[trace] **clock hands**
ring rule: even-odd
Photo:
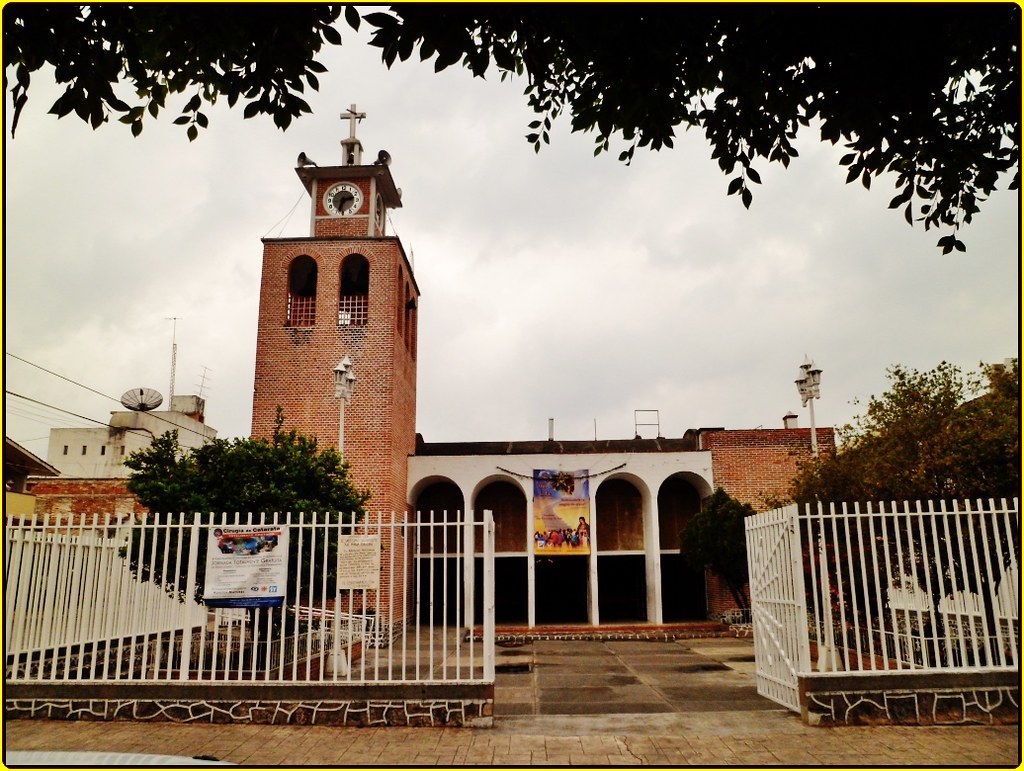
[[[351,192],[344,190],[337,192],[334,198],[334,205],[336,210],[340,212],[347,210],[354,200],[354,196]]]

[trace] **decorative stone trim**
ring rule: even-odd
[[[860,725],[901,725],[1020,724],[1020,690],[1019,675],[1015,672],[988,672],[984,673],[961,673],[957,676],[929,674],[913,675],[891,675],[888,679],[878,676],[868,678],[832,677],[802,678],[800,683],[802,714],[805,724],[821,726]]]
[[[219,683],[193,684],[165,683],[35,683],[9,685],[5,690],[4,719],[41,718],[63,720],[142,721],[188,723],[228,723],[356,726],[489,727],[493,724],[494,684],[387,683],[342,685],[319,683],[287,684]]]
[[[33,699],[5,701],[5,720],[41,718],[63,720],[120,721],[141,721],[187,723],[245,723],[265,725],[319,725],[373,727],[396,726],[425,727],[491,727],[493,723],[493,700],[430,700],[306,701],[293,702],[275,701],[163,701],[119,699]]]

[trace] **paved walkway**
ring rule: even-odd
[[[495,725],[492,729],[358,728],[148,723],[104,723],[17,720],[4,724],[4,750],[79,750],[209,757],[247,766],[551,765],[926,766],[1014,767],[1020,764],[1019,726],[881,727],[804,727],[798,716],[755,694],[752,641],[723,638],[670,642],[535,642],[519,647],[499,648]]]

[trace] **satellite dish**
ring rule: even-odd
[[[378,158],[373,165],[380,165],[389,166],[391,163],[391,155],[385,150],[380,150],[378,154]]]
[[[123,406],[130,410],[143,412],[152,410],[160,406],[163,401],[162,395],[154,389],[150,388],[135,388],[127,391],[123,394],[120,401]]]

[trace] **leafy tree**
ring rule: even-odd
[[[311,110],[301,95],[306,88],[319,89],[317,75],[327,69],[314,58],[324,43],[340,44],[341,36],[332,25],[339,19],[341,5],[295,4],[283,9],[275,4],[141,4],[101,3],[88,5],[16,3],[3,8],[3,58],[6,88],[9,68],[14,68],[14,85],[10,87],[14,108],[12,134],[27,100],[32,73],[47,64],[53,65],[55,81],[67,87],[49,111],[59,117],[73,113],[96,129],[115,114],[138,136],[147,113],[155,119],[172,94],[192,95],[175,123],[186,125],[190,141],[209,123],[201,108],[223,96],[231,107],[242,100],[246,118],[267,113],[282,130],[295,118]],[[114,88],[125,82],[134,94],[133,104]]]
[[[328,522],[348,522],[362,515],[370,492],[357,490],[348,477],[348,466],[334,447],[320,450],[315,439],[299,434],[296,430],[282,431],[283,415],[279,408],[273,440],[255,439],[214,440],[186,452],[181,449],[176,430],[156,437],[149,447],[129,455],[124,464],[133,471],[127,482],[128,489],[164,523],[191,524],[201,515],[227,513],[318,513]],[[172,592],[184,585],[189,566],[178,563],[178,543],[158,528],[148,542],[139,537],[127,549],[130,567],[139,580],[157,582]],[[207,539],[201,538],[198,548],[196,599],[203,595]],[[313,569],[327,571],[329,595],[335,567],[336,543],[331,543],[319,557],[327,561]],[[291,539],[289,560],[293,567],[287,594],[294,599],[299,566],[297,539]],[[320,591],[319,584],[309,590]],[[308,562],[301,569],[309,571]]]
[[[880,397],[871,396],[865,414],[839,430],[842,440],[835,454],[803,466],[793,486],[793,499],[799,502],[885,502],[888,510],[913,511],[915,501],[1012,497],[1020,494],[1020,383],[1018,362],[1008,367],[982,367],[981,374],[963,374],[957,367],[945,362],[925,373],[898,366],[889,369],[890,389]],[[1015,560],[1012,545],[1020,542],[1019,524],[1009,518],[989,520],[979,533],[968,536],[974,517],[964,513],[937,517],[858,518],[838,530],[810,521],[816,532],[804,556],[806,569],[820,557],[813,545],[820,538],[828,543],[832,576],[843,574],[832,589],[843,596],[847,608],[870,608],[878,614],[877,599],[848,569],[837,570],[835,565],[865,565],[861,549],[877,540],[907,546],[888,550],[889,572],[921,587],[930,587],[932,608],[938,608],[944,596],[962,591],[991,595]],[[924,634],[945,637],[945,621],[942,613],[932,613],[927,620]],[[985,603],[987,629],[1000,629],[993,605]],[[939,650],[936,662],[949,662],[961,654],[954,647]],[[967,650],[968,663],[976,663],[973,651]],[[931,661],[935,653],[929,649],[921,653]]]
[[[907,222],[950,229],[937,243],[946,252],[966,249],[958,234],[1006,172],[1014,172],[1009,188],[1018,188],[1020,129],[1020,8],[1015,3],[913,5],[679,4],[577,7],[549,5],[402,4],[364,16],[388,66],[417,54],[439,71],[460,62],[476,76],[485,76],[492,62],[501,76],[526,76],[526,100],[538,115],[527,137],[536,147],[548,142],[552,122],[568,111],[573,131],[595,132],[595,154],[609,150],[613,137],[627,143],[619,158],[628,162],[638,147],[671,148],[678,127],[702,130],[722,171],[731,177],[727,190],[749,208],[759,175],[755,162],[791,163],[798,129],[814,124],[822,142],[844,143],[847,179],[867,186],[881,174],[893,175],[897,193],[889,207],[901,209]],[[66,90],[50,110],[60,116],[73,112],[96,127],[115,114],[138,135],[145,115],[157,116],[170,94],[192,94],[177,122],[186,124],[190,140],[209,122],[201,107],[223,95],[230,105],[243,100],[246,117],[267,112],[281,129],[309,108],[299,94],[318,85],[316,56],[324,42],[340,44],[340,34],[332,27],[342,15],[357,30],[362,19],[352,6],[301,4],[282,9],[273,5],[60,5],[10,4],[4,7],[4,67],[13,69],[15,122],[26,101],[31,74],[49,62]],[[134,87],[135,105],[113,90],[122,81]]]
[[[836,452],[804,465],[793,485],[792,498],[799,502],[821,501],[846,502],[963,499],[1016,496],[1020,490],[1020,386],[1019,365],[1016,360],[1008,367],[983,367],[980,374],[964,375],[958,367],[944,362],[931,371],[923,373],[896,365],[889,370],[890,389],[880,397],[871,396],[865,414],[838,430],[841,441]]]
[[[680,534],[681,552],[688,563],[696,569],[710,568],[724,580],[738,607],[743,608],[750,607],[746,586],[749,579],[744,518],[755,513],[754,507],[734,499],[720,487],[703,504],[701,510],[686,525]]]

